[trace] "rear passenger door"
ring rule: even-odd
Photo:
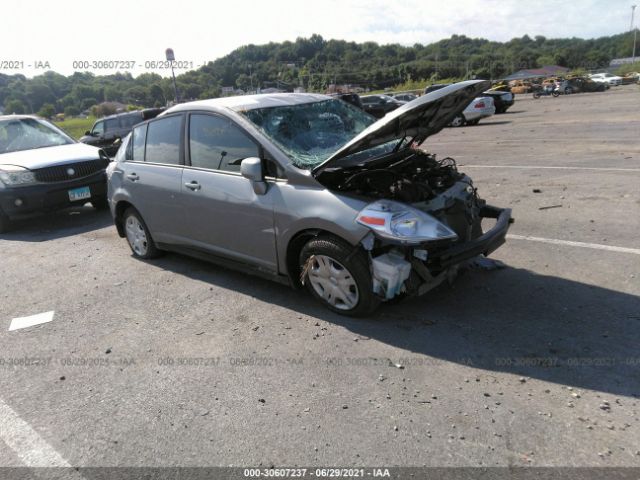
[[[156,119],[135,127],[126,154],[126,161],[122,163],[123,175],[123,185],[133,205],[140,213],[156,242],[176,244],[183,244],[185,232],[184,214],[180,201],[182,173],[184,161],[184,114],[175,114]]]
[[[262,156],[259,144],[242,129],[226,117],[207,113],[190,113],[188,120],[188,156],[183,174],[182,195],[189,235],[195,246],[211,253],[228,257],[257,266],[269,271],[275,271],[277,267],[273,215],[273,200],[277,188],[269,188],[265,195],[257,195],[254,191],[251,182],[240,174],[240,163],[245,158]]]

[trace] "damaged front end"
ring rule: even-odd
[[[471,179],[457,169],[456,162],[449,157],[438,161],[435,156],[414,148],[406,148],[377,159],[375,163],[343,168],[326,169],[318,178],[325,186],[344,195],[352,195],[371,202],[357,214],[355,221],[372,231],[360,242],[369,255],[375,293],[386,301],[400,294],[422,295],[446,280],[452,281],[462,265],[480,255],[488,255],[504,243],[511,219],[511,210],[492,207],[479,197]],[[484,233],[482,224],[484,219],[495,219],[495,224]]]

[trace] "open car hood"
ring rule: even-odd
[[[316,174],[328,167],[334,167],[339,165],[339,160],[349,155],[386,143],[395,139],[412,138],[414,143],[419,145],[428,137],[437,133],[452,121],[454,117],[464,110],[467,106],[476,96],[490,87],[490,82],[485,80],[473,80],[456,83],[424,95],[394,110],[367,128],[342,147],[326,160],[311,171]]]

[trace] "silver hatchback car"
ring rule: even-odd
[[[440,159],[418,147],[429,136],[441,130],[481,92],[490,87],[487,81],[469,81],[455,84],[415,99],[378,120],[340,99],[314,94],[284,94],[232,97],[181,104],[134,128],[108,169],[108,197],[119,235],[126,238],[136,258],[150,259],[168,249],[268,277],[296,287],[305,287],[331,310],[348,315],[367,315],[382,302],[401,296],[420,295],[454,276],[462,263],[482,254],[487,255],[503,244],[511,219],[511,210],[492,207],[480,199],[470,178],[459,171],[453,158]],[[490,231],[482,232],[482,218],[496,219]]]

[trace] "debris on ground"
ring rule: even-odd
[[[547,209],[560,208],[564,206],[561,204],[554,204],[556,205],[543,206],[538,208],[538,210],[545,210]]]
[[[489,271],[507,268],[506,264],[501,261],[494,259],[485,257],[484,255],[478,255],[466,263],[466,267],[470,269],[479,269]]]

